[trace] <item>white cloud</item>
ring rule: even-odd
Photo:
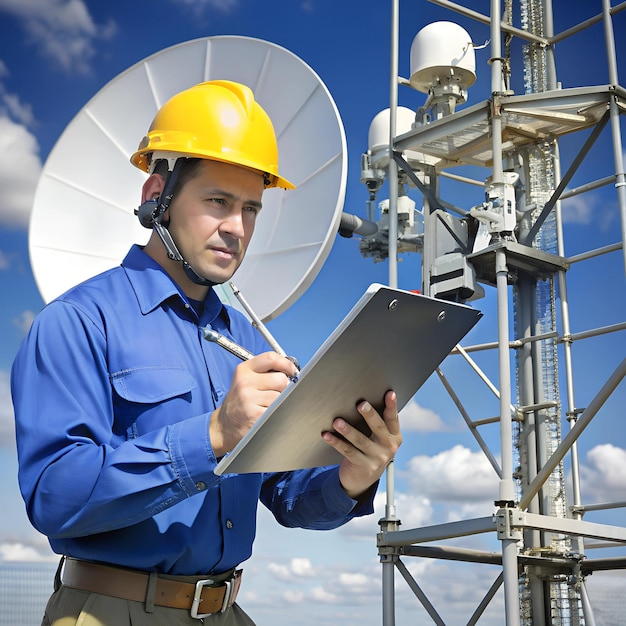
[[[0,370],[0,448],[15,447],[15,437],[14,414],[11,397],[10,388],[10,378],[8,372]]]
[[[401,427],[403,431],[432,432],[440,432],[448,430],[445,424],[436,412],[430,409],[422,407],[415,400],[411,400],[399,413]]]
[[[290,560],[291,569],[295,576],[302,577],[308,577],[315,576],[315,573],[311,564],[311,561],[307,558],[294,558]]]
[[[111,19],[107,24],[99,25],[94,22],[84,1],[80,0],[0,0],[0,9],[18,18],[27,34],[28,42],[37,47],[42,54],[54,60],[60,67],[69,72],[87,73],[90,68],[89,64],[95,55],[93,40],[110,38],[116,30],[115,24]]]
[[[364,594],[371,592],[372,586],[376,586],[378,581],[367,575],[361,572],[345,572],[338,575],[336,583],[336,587],[350,593]]]
[[[341,598],[338,594],[334,593],[328,591],[322,587],[314,587],[311,593],[311,596],[314,601],[324,604],[338,604]]]
[[[58,555],[49,552],[46,554],[31,546],[21,543],[2,543],[0,546],[0,561],[23,562],[55,562],[59,559]]]
[[[269,563],[267,567],[268,571],[276,578],[282,581],[291,582],[295,578],[311,578],[317,576],[313,568],[311,562],[308,558],[293,558],[286,564],[282,564],[274,562]]]
[[[0,82],[0,117],[6,117],[16,122],[20,125],[31,127],[35,125],[35,121],[32,106],[21,101],[18,95],[14,93],[10,93],[2,82]],[[10,74],[6,65],[0,59],[0,79],[8,77]]]
[[[16,121],[18,124],[26,126],[33,126],[35,122],[32,106],[28,104],[22,103],[18,95],[7,92],[0,82],[0,114]]]
[[[18,96],[7,91],[4,84],[0,81],[0,186],[4,191],[0,201],[0,225],[15,228],[27,228],[37,185],[42,168],[38,142],[35,136],[28,128],[35,126],[35,119],[30,105],[21,102]],[[0,253],[0,269],[7,269],[8,258]],[[0,78],[9,75],[6,66],[0,61]],[[0,0],[0,5],[6,0]]]
[[[443,451],[432,457],[424,455],[413,457],[408,463],[408,478],[414,490],[424,496],[433,500],[441,501],[470,503],[478,501],[493,501],[494,497],[498,492],[498,478],[490,464],[482,452],[473,452],[461,445],[457,445],[450,449]]]
[[[433,508],[429,500],[422,495],[407,494],[396,491],[394,501],[397,511],[397,515],[401,520],[403,528],[414,528],[431,523],[433,512]],[[346,534],[352,538],[371,540],[380,530],[378,521],[385,516],[386,494],[379,491],[376,495],[374,501],[374,514],[354,519],[339,529],[339,533]]]
[[[563,221],[566,223],[573,223],[586,225],[591,223],[593,215],[593,204],[589,195],[577,195],[562,201],[562,211]]]
[[[580,468],[583,494],[587,494],[587,500],[592,498],[594,502],[601,502],[620,501],[624,499],[624,485],[626,485],[626,450],[610,444],[603,444],[595,447],[587,453],[585,463]]]
[[[14,535],[12,536],[0,536],[0,562],[4,561],[37,562],[58,562],[59,556],[53,553],[45,536],[37,532],[29,526],[27,526],[27,532],[18,537]]]
[[[455,503],[447,508],[444,521],[447,522],[486,517],[494,513],[496,508],[494,502],[498,496],[498,492],[494,490],[489,497],[478,502],[466,503]]]
[[[244,594],[245,602],[260,607],[268,607],[275,606],[277,601],[290,605],[339,604],[346,606],[365,604],[377,599],[380,594],[380,566],[376,557],[375,550],[371,552],[351,549],[340,541],[340,549],[330,547],[328,543],[332,539],[325,533],[313,533],[306,549],[314,555],[310,557],[297,557],[289,559],[273,559],[264,568],[256,569],[255,560],[259,558],[259,549],[255,550],[256,556],[247,566],[249,575],[266,582],[269,586],[265,591],[257,585],[253,590],[247,589]],[[342,561],[337,563],[337,557],[340,552]],[[316,535],[320,535],[319,542]]]
[[[36,315],[34,311],[28,310],[24,310],[17,318],[13,319],[13,323],[16,327],[20,329],[21,333],[25,336],[28,332]]]
[[[563,222],[567,224],[575,224],[592,227],[603,232],[607,232],[614,227],[615,221],[619,213],[615,198],[611,197],[608,201],[596,192],[571,197],[562,201],[562,214]]]
[[[325,574],[322,584],[312,590],[312,597],[318,601],[328,604],[341,604],[346,605],[370,603],[374,599],[379,598],[381,593],[380,578],[380,565],[373,562],[365,567],[353,564],[346,568],[338,569],[329,569]]]
[[[288,581],[291,579],[289,566],[284,564],[275,563],[271,562],[273,563],[269,563],[267,567],[270,574],[277,579],[283,581]]]
[[[0,112],[0,187],[4,190],[0,203],[0,225],[22,228],[27,228],[36,188],[42,167],[39,155],[39,147],[36,139],[25,126],[15,122]]]
[[[288,589],[280,595],[288,604],[295,605],[300,605],[304,603],[306,596],[304,592],[291,589]]]

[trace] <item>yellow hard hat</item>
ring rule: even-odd
[[[212,159],[253,169],[267,175],[268,187],[296,188],[293,184],[278,174],[278,147],[273,125],[268,115],[255,100],[253,92],[244,84],[223,80],[215,80],[198,84],[175,95],[163,105],[156,115],[148,132],[131,158],[131,162],[140,169],[147,172],[151,162],[161,155]]]

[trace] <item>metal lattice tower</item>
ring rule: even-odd
[[[527,484],[535,477],[541,466],[555,451],[561,442],[558,358],[556,340],[541,342],[531,358],[531,365],[538,373],[529,388],[524,387],[525,378],[519,374],[524,365],[517,360],[517,381],[518,405],[541,404],[546,407],[536,413],[536,421],[528,417],[520,424],[517,444],[526,463],[519,463],[522,480]],[[536,577],[531,568],[525,568],[520,580],[520,597],[523,626],[532,626],[537,607],[549,603],[551,620],[555,626],[580,624],[581,610],[579,593],[568,584],[563,575],[558,574],[544,581]],[[521,157],[527,162],[525,203],[538,207],[530,213],[530,224],[535,220],[554,192],[557,184],[558,148],[556,139],[529,146]],[[531,42],[523,46],[525,94],[543,93],[556,88],[554,71],[548,71],[552,64],[547,47]],[[534,286],[535,307],[530,312],[534,325],[533,334],[545,335],[557,332],[556,313],[555,280],[538,280]],[[543,492],[543,500],[531,508],[536,512],[560,518],[567,518],[567,507],[563,464],[561,461],[553,471]],[[554,34],[546,32],[546,7],[542,0],[520,0],[521,27],[539,38]],[[532,532],[528,534],[525,550],[528,554],[544,554],[548,550],[559,556],[571,554],[571,540],[564,534],[551,534],[549,546],[541,538],[540,533]],[[556,206],[549,214],[535,238],[533,246],[549,254],[557,254]],[[514,284],[513,295],[516,335],[522,338],[527,332],[518,314],[527,297]],[[536,454],[528,454],[529,437],[526,432],[531,429],[536,432]]]
[[[551,0],[491,0],[488,17],[448,0],[430,2],[490,25],[491,98],[466,109],[455,109],[447,85],[436,84],[425,106],[418,110],[411,131],[396,132],[398,43],[399,3],[393,0],[391,20],[392,28],[388,168],[383,173],[370,152],[362,158],[362,178],[370,192],[368,218],[384,178],[388,180],[389,201],[375,234],[366,236],[359,247],[363,255],[390,259],[389,284],[396,287],[398,251],[419,251],[422,255],[422,290],[426,295],[463,301],[482,290],[479,283],[496,292],[498,390],[469,354],[485,346],[456,347],[458,353],[498,397],[499,461],[480,434],[480,427],[493,420],[470,416],[453,385],[440,369],[439,377],[499,478],[495,515],[402,531],[394,500],[393,465],[387,475],[387,505],[377,542],[383,568],[383,626],[394,626],[394,571],[399,571],[435,624],[446,624],[401,559],[406,556],[500,565],[502,569],[467,623],[476,624],[498,590],[503,589],[506,626],[593,626],[595,622],[584,580],[597,569],[626,569],[626,557],[593,560],[585,554],[589,540],[617,547],[626,545],[626,528],[583,521],[584,512],[622,506],[626,504],[583,505],[580,485],[577,440],[626,375],[626,359],[619,363],[584,409],[578,408],[574,397],[572,343],[579,339],[626,330],[626,322],[573,335],[570,328],[566,274],[575,263],[620,251],[626,269],[626,185],[621,140],[621,112],[626,111],[626,90],[619,85],[612,18],[626,3],[611,8],[610,0],[602,0],[599,15],[555,36]],[[614,183],[622,229],[620,242],[572,257],[565,256],[560,199],[589,191]],[[609,85],[563,89],[557,84],[554,45],[600,21],[604,26]],[[484,202],[464,211],[443,200],[443,180],[456,176],[447,170],[460,164],[489,168]],[[610,128],[613,147],[613,174],[570,192],[565,189],[605,127]],[[561,172],[559,137],[585,130],[587,138],[565,173]],[[511,46],[514,39],[523,41],[523,96],[511,91]],[[493,531],[502,548],[499,554],[458,546],[458,539]],[[423,196],[423,234],[407,218],[406,187],[416,188]],[[573,503],[566,500],[564,459],[572,469]],[[511,226],[510,205],[516,207],[515,228]]]

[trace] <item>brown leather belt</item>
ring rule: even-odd
[[[192,617],[198,619],[216,612],[222,612],[234,604],[241,582],[242,570],[236,570],[228,580],[218,580],[200,577],[194,582],[185,582],[154,576],[144,572],[83,561],[66,557],[61,576],[61,584],[72,588],[139,602],[151,602],[156,605],[189,610]],[[153,599],[149,597],[150,585],[154,585]]]

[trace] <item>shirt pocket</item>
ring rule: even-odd
[[[120,436],[124,433],[130,438],[170,425],[192,416],[192,399],[193,391],[198,385],[187,368],[159,366],[127,369],[111,374],[111,382],[113,393],[115,430]]]

